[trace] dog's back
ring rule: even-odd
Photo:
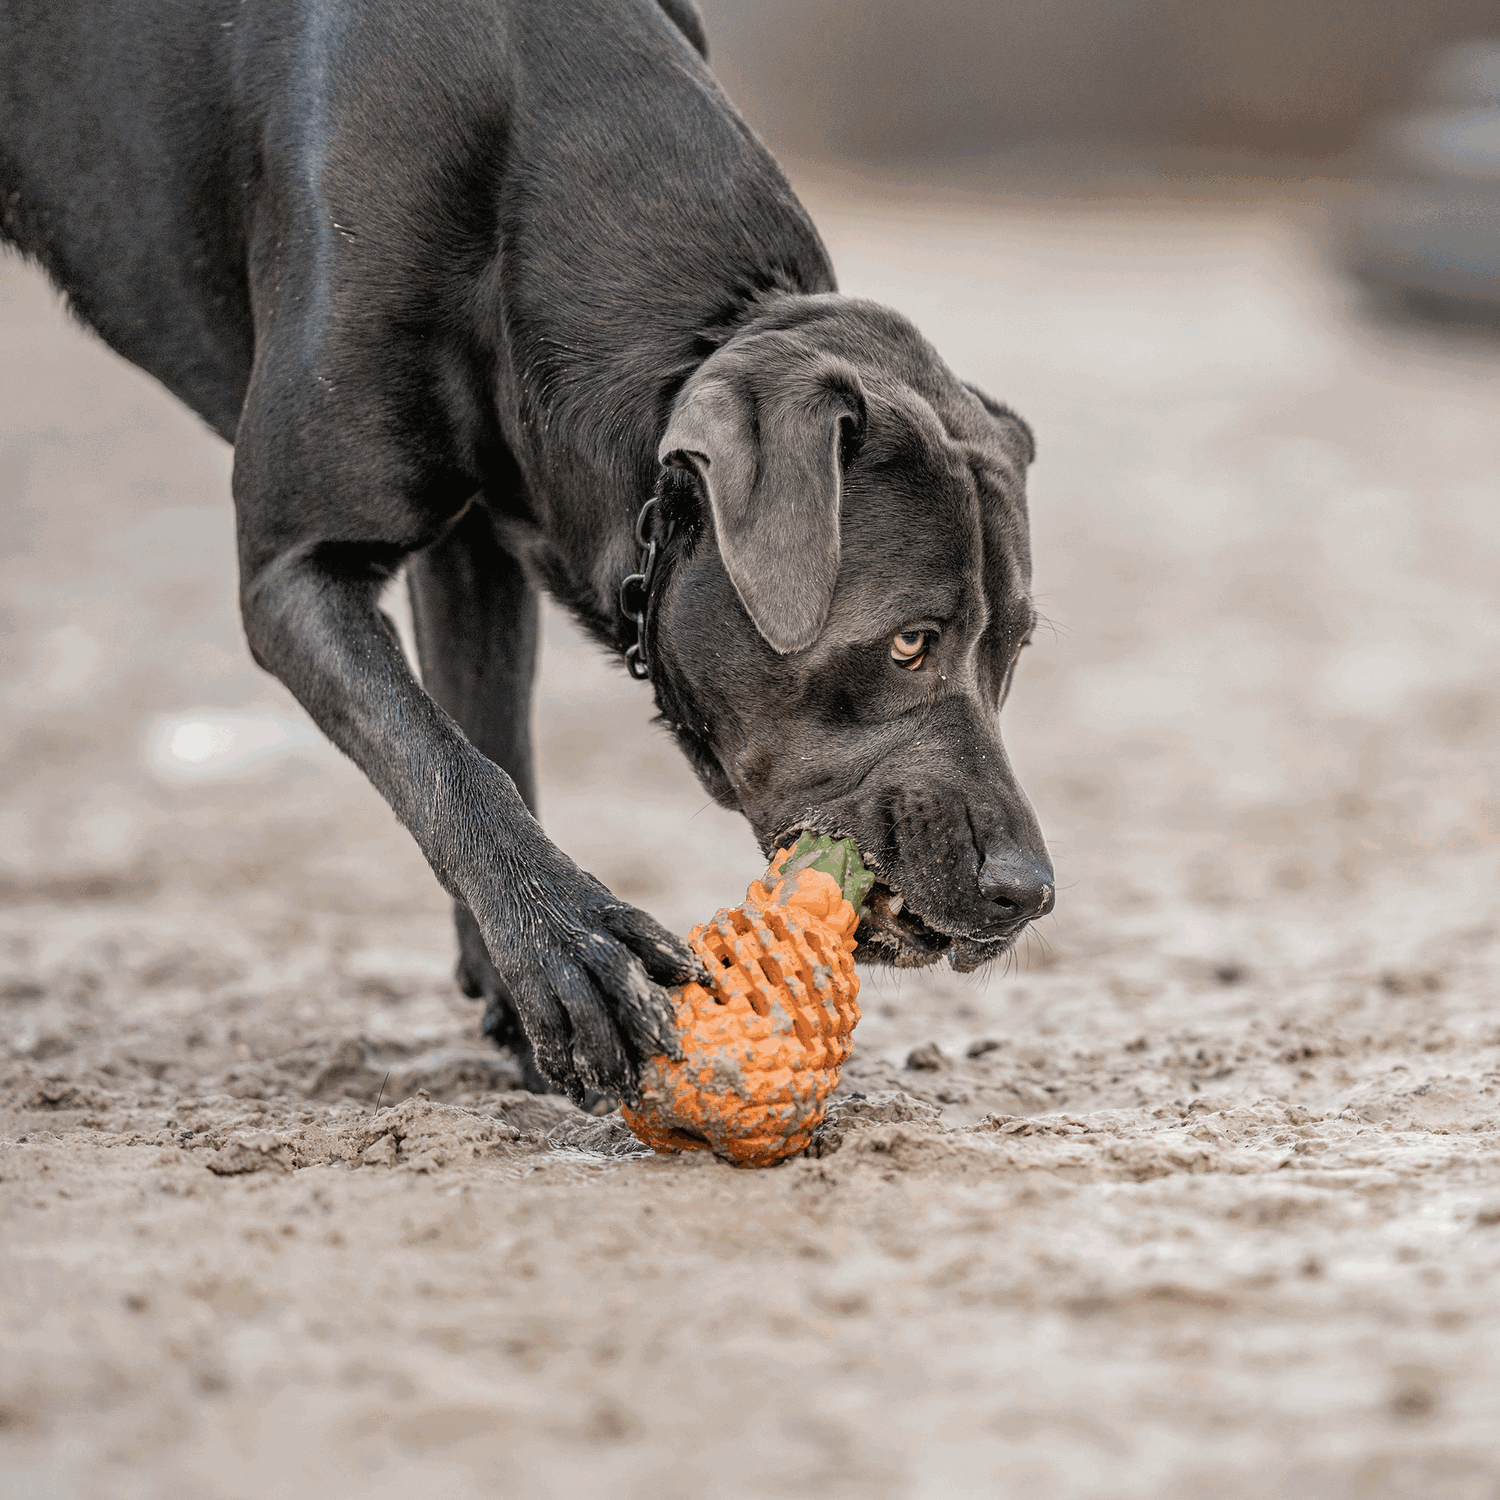
[[[255,0],[3,0],[0,20],[0,234],[45,266],[83,320],[233,440],[255,355],[256,333],[281,297],[330,298],[348,277],[342,252],[357,246],[360,317],[371,326],[440,326],[458,320],[444,299],[471,295],[475,275],[507,255],[504,277],[514,293],[519,260],[547,290],[546,321],[569,320],[570,268],[586,260],[611,265],[619,295],[574,309],[597,359],[613,336],[638,345],[643,311],[631,293],[655,295],[706,265],[735,285],[733,221],[753,217],[759,236],[743,275],[763,264],[765,227],[786,223],[785,261],[805,267],[813,286],[831,284],[816,236],[770,160],[731,110],[703,64],[697,18],[685,0]],[[717,290],[706,286],[687,316],[711,323]],[[569,335],[549,326],[542,347],[566,347]],[[296,277],[255,273],[292,262]]]
[[[250,367],[253,345],[244,255],[243,158],[231,106],[238,0],[140,0],[110,7],[91,0],[7,0],[0,12],[0,231],[41,263],[67,295],[75,311],[125,357],[147,369],[227,435],[231,434]]]

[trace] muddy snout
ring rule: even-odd
[[[1053,866],[1030,806],[1021,798],[998,805],[966,796],[963,786],[909,777],[894,786],[872,788],[860,806],[826,809],[827,822],[854,837],[878,873],[860,932],[860,961],[920,967],[946,955],[954,967],[966,972],[1003,955],[1029,923],[1053,911],[1056,890]]]
[[[907,897],[927,923],[959,941],[1008,944],[1030,922],[1050,913],[1055,904],[1055,878],[1052,863],[1039,837],[1033,841],[1008,830],[985,839],[975,836],[972,814],[951,830],[952,844],[944,867],[926,869],[908,876]]]
[[[1029,923],[1051,912],[1055,904],[1055,879],[1052,865],[1038,834],[1034,843],[1018,841],[1012,833],[985,842],[975,850],[979,857],[965,912],[957,913],[946,955],[950,967],[963,974],[985,967],[1009,951]]]
[[[999,908],[1004,919],[1015,921],[1033,920],[1049,913],[1055,905],[1055,882],[1052,864],[1047,856],[1021,846],[1010,840],[999,840],[986,847],[978,876],[979,893],[983,899]]]

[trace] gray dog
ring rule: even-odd
[[[0,0],[0,231],[49,270],[78,315],[234,443],[242,612],[251,650],[380,789],[457,902],[463,989],[488,1001],[486,1030],[577,1099],[586,1087],[634,1097],[640,1056],[675,1051],[667,986],[702,973],[685,944],[574,865],[535,822],[529,714],[542,586],[653,684],[663,718],[716,800],[745,814],[766,850],[801,827],[853,836],[881,879],[859,934],[861,958],[971,970],[1001,954],[1053,901],[1053,875],[1035,818],[1007,763],[996,720],[1033,622],[1024,480],[1034,446],[1023,421],[953,375],[911,325],[890,310],[838,295],[824,247],[782,174],[712,79],[691,0]],[[411,673],[377,597],[403,565],[410,582],[425,688]]]

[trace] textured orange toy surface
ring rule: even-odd
[[[821,869],[795,867],[804,861],[788,848],[779,852],[763,879],[753,883],[740,907],[722,910],[691,933],[689,941],[715,980],[712,991],[694,982],[674,992],[683,1058],[650,1057],[641,1066],[641,1107],[622,1111],[633,1134],[657,1149],[708,1149],[739,1166],[762,1167],[804,1150],[825,1113],[860,1016],[852,956],[858,913],[837,878]],[[788,862],[795,872],[782,877]]]

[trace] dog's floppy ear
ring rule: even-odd
[[[780,654],[800,651],[813,644],[827,617],[839,571],[842,470],[845,455],[863,436],[867,407],[858,375],[850,363],[823,353],[812,353],[784,335],[766,334],[737,341],[707,360],[680,394],[658,452],[662,462],[693,466],[707,489],[722,559],[746,611],[766,641]]]

